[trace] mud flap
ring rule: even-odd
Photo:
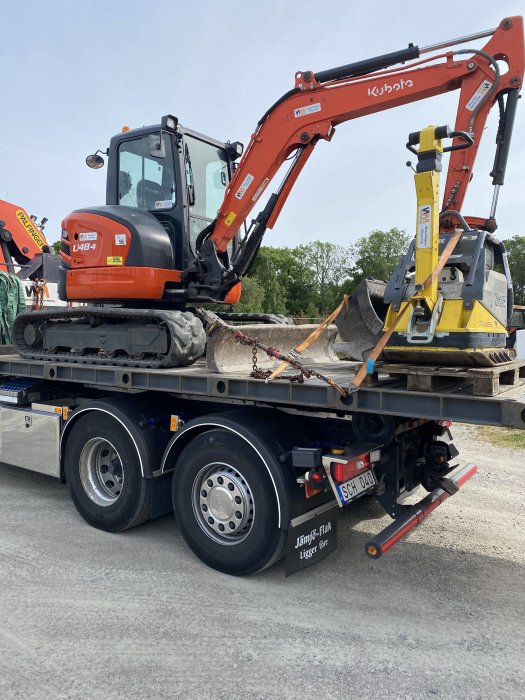
[[[339,509],[336,503],[332,501],[296,518],[291,521],[288,536],[285,553],[285,575],[289,576],[324,559],[329,554],[337,548],[337,521]]]

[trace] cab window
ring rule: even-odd
[[[185,140],[184,153],[189,205],[190,225],[190,245],[195,254],[195,241],[200,232],[215,218],[224,198],[225,190],[229,179],[228,162],[225,150],[217,146],[205,142],[192,136],[186,135]]]
[[[176,192],[174,172],[172,143],[171,136],[165,133],[153,133],[140,138],[122,142],[119,149],[118,204],[156,211],[170,209],[176,204]]]

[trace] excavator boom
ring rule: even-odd
[[[452,151],[443,196],[443,209],[461,210],[489,111],[497,100],[500,108],[500,126],[498,132],[498,146],[492,182],[496,187],[495,198],[503,181],[518,93],[522,85],[525,65],[522,17],[511,17],[503,20],[496,29],[420,49],[414,46],[394,53],[322,72],[302,71],[295,73],[295,87],[276,102],[259,121],[244,155],[228,186],[216,219],[202,234],[198,243],[204,264],[200,269],[210,270],[215,253],[222,254],[255,207],[261,196],[286,160],[292,158],[292,164],[280,188],[271,195],[265,208],[257,217],[229,272],[225,274],[230,288],[246,273],[258,249],[265,230],[273,226],[300,172],[320,139],[331,140],[337,125],[343,122],[455,90],[460,91],[454,130],[469,132],[474,142],[471,149]],[[477,39],[490,34],[490,39],[481,50],[467,48],[419,57],[442,47]],[[418,59],[408,66],[389,68],[392,64]],[[505,64],[505,72],[500,70],[498,62]],[[494,205],[489,214],[494,215]]]

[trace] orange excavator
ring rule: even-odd
[[[235,303],[241,295],[241,281],[257,254],[266,230],[274,226],[294,183],[320,140],[332,141],[337,126],[343,122],[452,91],[460,92],[454,130],[441,130],[438,135],[451,138],[449,164],[439,220],[439,232],[442,240],[461,226],[464,249],[449,259],[448,278],[460,296],[470,290],[466,305],[479,301],[489,315],[505,316],[512,307],[511,283],[506,266],[502,285],[509,294],[500,294],[502,281],[494,269],[506,261],[504,250],[493,234],[499,190],[503,184],[516,108],[524,74],[523,18],[515,16],[504,19],[497,28],[424,47],[415,46],[329,70],[296,72],[294,87],[274,103],[259,120],[244,154],[241,142],[221,142],[183,127],[173,115],[163,116],[160,125],[124,131],[112,138],[106,153],[108,157],[106,205],[78,210],[64,218],[61,243],[60,297],[67,301],[86,302],[92,306],[20,316],[15,325],[15,348],[25,357],[85,362],[108,362],[153,367],[188,365],[204,352],[205,334],[200,319],[188,305],[206,303]],[[491,209],[482,217],[463,217],[461,210],[489,111],[497,104],[500,115],[492,177],[494,192]],[[440,170],[441,140],[424,137],[429,145],[424,159],[419,147],[419,168]],[[246,223],[267,187],[287,160],[290,164],[284,179],[248,227]],[[501,338],[496,331],[475,341],[505,348],[505,330]],[[483,49],[453,47],[489,37]],[[90,167],[101,167],[104,163],[99,151],[86,159]],[[487,296],[485,285],[489,273],[495,291]],[[412,134],[408,144],[414,152],[420,136]],[[444,333],[430,341],[447,345]],[[471,342],[470,330],[462,336],[462,342]],[[409,263],[403,273],[409,277],[414,272]],[[404,299],[398,295],[397,309]]]

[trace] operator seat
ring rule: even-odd
[[[155,206],[156,202],[162,201],[165,199],[161,185],[153,181],[146,179],[140,179],[137,184],[137,202],[144,202],[144,208],[150,210],[154,210],[158,207]]]

